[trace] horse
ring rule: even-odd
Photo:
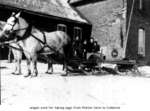
[[[54,31],[52,32],[42,31],[34,26],[31,26],[24,18],[20,16],[21,14],[21,12],[17,12],[19,13],[13,14],[8,18],[6,23],[3,28],[3,29],[0,34],[0,39],[3,38],[7,39],[5,40],[17,39],[17,43],[21,50],[25,55],[27,61],[27,65],[28,73],[23,77],[30,77],[28,76],[35,77],[38,75],[37,64],[38,51],[39,52],[41,52],[46,53],[50,55],[53,54],[57,54],[55,53],[62,55],[64,59],[63,69],[66,70],[66,62],[65,58],[64,47],[69,43],[70,39],[70,38],[65,32],[61,31]],[[52,61],[48,63],[48,69],[51,73],[52,70]],[[17,67],[20,67],[20,62],[18,62],[19,66]],[[31,64],[32,62],[32,66],[31,68]],[[31,69],[32,67],[32,71]]]
[[[12,48],[11,49],[14,59],[15,65],[15,69],[12,73],[12,74],[19,75],[21,74],[21,68],[19,64],[21,64],[22,56],[22,52],[18,50],[15,49],[20,49],[20,47],[18,43],[14,40],[12,41],[10,41],[7,43],[8,47],[14,47]],[[0,22],[0,33],[1,33],[3,28],[6,23],[7,22],[1,21]],[[5,41],[1,39],[0,43]],[[4,45],[6,44],[4,43],[3,43]]]

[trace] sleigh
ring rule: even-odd
[[[140,75],[140,73],[138,69],[138,65],[135,60],[123,59],[124,60],[112,61],[105,61],[101,55],[100,53],[98,57],[97,55],[95,59],[94,57],[95,53],[94,52],[91,56],[91,58],[87,59],[88,60],[77,58],[72,58],[70,61],[69,66],[70,66],[68,70],[69,71],[73,73],[82,73],[86,75],[98,75],[96,74],[100,75],[104,73],[104,72],[116,75],[119,74],[117,75],[128,74],[126,73],[130,72],[135,75]]]

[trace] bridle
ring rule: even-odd
[[[24,28],[14,30],[15,25],[18,24],[19,24],[19,19],[17,17],[13,16],[11,17],[14,17],[15,21],[14,20],[14,24],[9,24],[11,23],[6,22],[6,24],[11,26],[12,27],[7,34],[7,30],[4,34],[4,35],[6,38],[10,38],[11,35],[15,37],[15,38],[19,36],[15,33],[19,31],[28,29],[29,26],[28,26]],[[24,38],[24,35],[26,35],[26,31],[25,33],[23,36]],[[21,38],[20,35],[19,37]]]
[[[19,25],[19,19],[14,16],[11,17],[14,17],[15,20],[14,24],[9,24],[11,23],[6,22],[6,24],[12,26],[11,30],[9,31],[12,32],[14,28],[14,26],[18,23]]]

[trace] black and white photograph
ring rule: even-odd
[[[150,12],[150,0],[0,0],[0,111],[149,111],[150,95]]]

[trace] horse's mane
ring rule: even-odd
[[[32,28],[32,25],[27,22],[24,18],[20,17],[19,18],[19,22],[21,22],[19,24],[21,27],[20,31],[21,30],[26,30],[23,35],[24,36],[17,35],[15,36],[19,36],[16,38],[20,40],[27,38],[29,36],[30,36]],[[23,25],[21,24],[20,24],[22,21]],[[22,27],[23,27],[23,28],[22,29]]]

